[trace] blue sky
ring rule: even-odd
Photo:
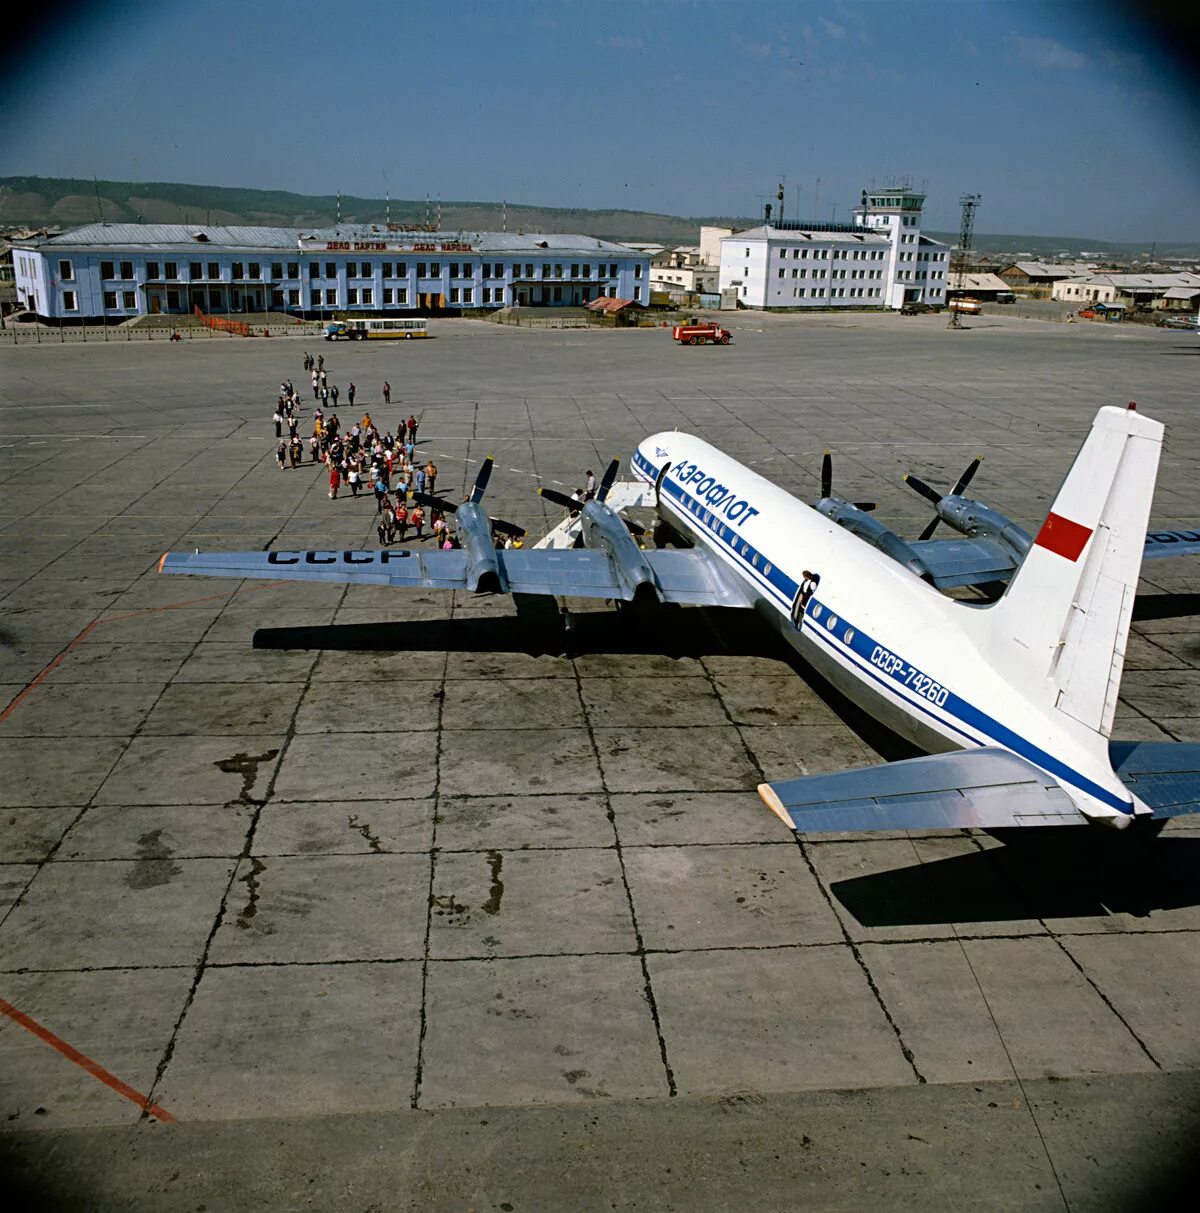
[[[946,0],[809,3],[804,0],[556,0],[441,0],[437,3],[177,2],[80,5],[69,21],[53,6],[45,37],[22,49],[0,95],[0,173],[201,183],[408,198],[490,199],[558,206],[623,207],[683,214],[754,214],[785,175],[788,217],[845,217],[863,187],[902,178],[928,190],[927,225],[955,229],[961,192],[982,193],[978,230],[1138,240],[1196,239],[1200,180],[1197,93],[1100,4]]]

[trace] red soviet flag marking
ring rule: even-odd
[[[1047,517],[1035,540],[1035,545],[1043,547],[1073,562],[1077,560],[1092,534],[1091,529],[1052,512]]]

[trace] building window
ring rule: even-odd
[[[362,303],[366,306],[373,306],[373,288],[364,288],[362,291]]]
[[[316,262],[309,262],[309,276],[310,280],[320,278],[320,264]]]
[[[781,267],[778,271],[778,278],[783,279],[786,274],[786,270]]]
[[[398,304],[407,304],[407,288],[401,288],[396,290],[396,300]]]
[[[320,307],[322,303],[322,291],[319,289],[312,289],[310,292],[310,303],[312,307]]]
[[[218,290],[209,290],[209,306],[211,311],[217,311],[222,305],[222,293]]]
[[[249,263],[249,278],[252,280],[261,280],[261,264],[256,262],[252,263]]]
[[[634,278],[639,280],[642,276],[643,267],[640,263],[634,266]]]
[[[357,270],[357,262],[348,262],[346,267],[347,277],[350,278],[358,277]]]
[[[748,258],[750,254],[750,250],[747,246],[744,251],[744,255],[747,259]]]
[[[122,261],[120,264],[120,275],[123,280],[131,280],[134,278],[133,263],[130,261]]]
[[[393,288],[383,288],[382,296],[384,305],[386,306],[394,303]]]
[[[633,297],[634,301],[639,301],[641,297],[641,287],[636,285],[635,285],[633,289]]]
[[[197,262],[189,263],[189,278],[194,281],[202,279],[203,275],[202,268],[202,263]]]
[[[450,278],[457,278],[461,276],[459,263],[450,263]]]
[[[77,309],[76,292],[72,290],[65,290],[62,292],[63,306],[64,311],[73,311]]]
[[[440,263],[431,263],[430,268],[430,277],[440,277],[441,273],[441,268]]]
[[[297,289],[292,289],[287,292],[288,302],[288,306],[298,308],[300,305],[300,291]]]
[[[331,279],[336,278],[337,274],[337,268],[336,263],[328,262],[325,266],[325,277]]]
[[[174,281],[178,280],[179,276],[178,269],[178,263],[174,262],[166,262],[164,268],[164,276],[167,280]]]
[[[325,305],[332,307],[337,306],[337,292],[336,288],[325,290]]]
[[[167,290],[167,306],[171,309],[178,309],[180,306],[180,292],[177,290]]]
[[[453,305],[459,303],[460,299],[460,292],[458,287],[450,287],[450,301]]]
[[[59,277],[61,281],[70,281],[74,279],[73,267],[70,260],[60,260],[58,264],[59,272]]]
[[[299,269],[299,263],[287,263],[287,278],[290,280],[298,280],[300,276]]]
[[[491,303],[491,288],[485,286],[482,290],[482,303],[487,304]]]
[[[579,267],[578,263],[572,263],[570,277],[574,279],[579,277]]]
[[[426,263],[417,263],[417,277],[422,278],[427,277],[427,267]]]
[[[382,277],[386,279],[392,277],[392,271],[393,267],[392,263],[384,262],[382,265]]]
[[[548,279],[551,275],[552,266],[548,263],[544,263],[541,268],[541,275],[543,279]]]
[[[408,273],[407,262],[399,262],[396,266],[396,277],[407,277]]]
[[[271,268],[271,277],[275,282],[283,278],[283,268],[282,263],[272,263]]]
[[[117,305],[117,297],[116,292],[110,291],[103,292],[103,305],[106,310],[116,309]]]
[[[244,278],[244,263],[234,262],[231,266],[231,278],[234,280],[238,280]]]
[[[467,287],[463,289],[463,300],[464,304],[472,304],[473,300],[473,288]]]
[[[122,305],[125,310],[136,310],[136,291],[124,291],[122,294],[123,303]]]
[[[115,277],[114,270],[114,263],[110,261],[102,261],[100,264],[100,275],[103,280],[111,280]]]
[[[610,277],[618,277],[618,266],[615,262],[610,265]]]
[[[372,269],[372,264],[369,262],[363,262],[361,266],[361,277],[371,277],[373,272]]]
[[[589,262],[582,265],[582,275],[585,279],[591,277],[591,271],[592,267]]]
[[[358,292],[357,288],[348,288],[347,297],[347,301],[348,305],[358,305]]]

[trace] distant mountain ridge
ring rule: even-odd
[[[73,227],[97,221],[279,226],[284,227],[326,227],[335,224],[340,202],[336,196],[176,183],[107,181],[29,176],[0,176],[0,225]],[[573,232],[611,240],[675,245],[696,243],[700,225],[751,227],[762,220],[735,216],[686,217],[625,209],[561,208],[506,204],[508,230]],[[392,223],[404,226],[439,222],[444,230],[500,230],[506,207],[500,202],[460,201],[382,200],[343,195],[340,200],[341,219],[347,222],[384,223],[389,214]],[[980,253],[1117,257],[1147,251],[1150,243],[1122,243],[1070,236],[1023,236],[976,234],[974,244]],[[1160,258],[1200,257],[1198,242],[1158,242],[1157,253]],[[928,232],[933,238],[954,244],[958,233]]]

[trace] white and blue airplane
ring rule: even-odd
[[[639,485],[614,485],[618,462],[609,467],[596,498],[582,505],[546,488],[541,492],[575,514],[583,546],[571,549],[496,549],[493,530],[520,530],[486,515],[480,502],[492,467],[486,460],[469,500],[453,508],[462,548],[453,551],[325,550],[163,555],[160,572],[239,578],[279,578],[730,607],[754,610],[843,695],[927,755],[883,765],[762,784],[759,795],[786,825],[797,832],[1096,824],[1161,826],[1167,817],[1200,810],[1200,744],[1116,742],[1111,737],[1137,583],[1144,558],[1200,553],[1200,531],[1147,531],[1164,427],[1130,407],[1101,408],[1036,537],[987,505],[962,495],[980,461],[976,460],[946,496],[909,477],[910,484],[933,503],[937,515],[919,540],[907,542],[872,517],[873,503],[850,503],[832,495],[830,457],[822,465],[822,497],[810,507],[700,438],[675,431],[643,439],[630,461]],[[633,536],[641,533],[608,499],[615,486],[626,503],[653,504],[661,522],[691,547],[645,550]],[[946,595],[944,589],[971,586],[988,592],[974,600]],[[960,532],[959,539],[932,540],[939,521]]]

